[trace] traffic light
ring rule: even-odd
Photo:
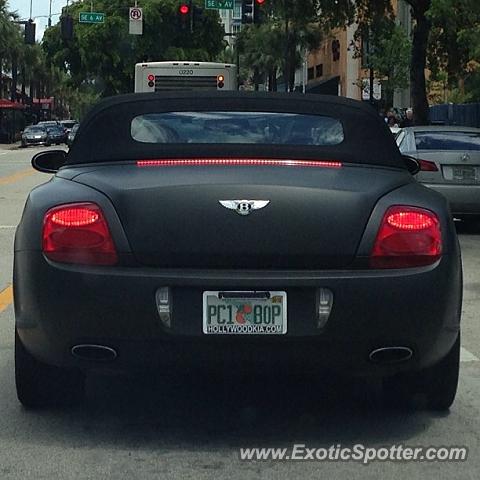
[[[61,20],[61,35],[64,40],[72,40],[73,38],[73,17],[72,17],[68,15],[66,16],[62,16],[60,20]]]
[[[245,24],[253,24],[251,23],[259,24],[263,23],[265,19],[265,7],[268,1],[264,0],[242,0],[242,23]]]
[[[204,9],[200,7],[193,5],[191,14],[192,16],[192,27],[194,28],[198,28],[202,26],[205,22],[206,18],[204,14]]]
[[[191,30],[192,26],[192,1],[184,2],[179,5],[178,12],[179,22],[181,30]]]
[[[242,3],[242,23],[245,24],[251,24],[255,21],[254,20],[255,0],[243,0]]]
[[[255,0],[254,9],[254,23],[257,24],[262,24],[265,20],[266,14],[265,10],[266,4],[266,0]]]
[[[28,44],[33,45],[35,44],[36,30],[36,24],[32,22],[34,21],[31,19],[25,23],[25,43]]]

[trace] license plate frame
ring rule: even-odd
[[[455,165],[451,167],[452,169],[452,177],[454,181],[463,181],[478,182],[479,180],[478,175],[478,171],[476,166],[468,165]]]
[[[203,309],[202,330],[205,335],[217,336],[240,335],[246,336],[251,335],[273,336],[284,335],[288,333],[287,312],[287,292],[283,291],[203,291]],[[279,306],[281,310],[279,314],[278,310]]]

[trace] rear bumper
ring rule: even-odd
[[[327,369],[357,375],[383,375],[425,367],[438,361],[449,351],[458,334],[460,317],[462,284],[459,257],[445,256],[436,266],[400,271],[246,272],[230,271],[169,271],[152,269],[75,267],[49,263],[39,252],[21,251],[15,254],[14,284],[16,324],[23,343],[29,351],[42,361],[61,366],[76,366],[85,369],[110,369],[127,370],[153,368],[164,372],[173,368],[192,369],[224,369],[254,373],[271,369],[277,371],[303,371]],[[202,335],[202,291],[216,289],[272,290],[284,289],[288,296],[288,334],[276,337],[224,336],[213,337]],[[101,344],[115,349],[119,356],[108,364],[76,359],[71,354],[71,347],[80,344]],[[407,346],[415,352],[411,360],[393,365],[375,365],[368,359],[370,351],[386,346]],[[334,306],[327,326],[322,331],[316,328],[316,292],[321,286],[331,289],[334,294]],[[173,301],[171,330],[163,326],[158,315],[155,300],[156,289],[165,286],[171,287]]]
[[[443,184],[426,184],[424,185],[442,194],[449,202],[451,211],[453,215],[480,215],[480,185],[465,185]]]
[[[22,140],[22,143],[26,145],[44,145],[46,142],[46,140],[32,140],[24,139],[26,140]]]

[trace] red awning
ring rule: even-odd
[[[9,101],[11,100],[4,99],[0,99],[0,109],[23,109],[26,107],[22,104]]]
[[[38,104],[45,105],[45,104],[49,105],[53,105],[54,101],[54,97],[51,97],[47,98],[43,98],[37,99],[39,98],[34,98],[33,101],[34,104]]]

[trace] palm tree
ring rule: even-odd
[[[315,24],[298,25],[291,22],[288,34],[285,32],[283,20],[274,19],[262,25],[247,27],[237,37],[237,45],[242,55],[243,63],[247,65],[250,70],[254,72],[253,78],[256,86],[262,74],[268,79],[268,88],[271,92],[276,90],[277,72],[283,68],[286,84],[289,91],[293,90],[295,71],[301,64],[302,60],[301,54],[304,50],[317,47],[322,37],[322,30]]]
[[[16,52],[14,48],[20,37],[20,29],[17,24],[12,22],[17,18],[15,14],[9,10],[8,4],[6,0],[0,0],[0,97],[3,93],[3,77],[4,67],[8,65],[9,68]],[[14,50],[12,55],[12,49]]]

